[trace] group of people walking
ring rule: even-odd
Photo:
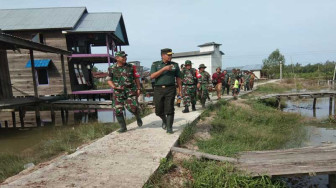
[[[153,80],[152,84],[154,88],[154,95],[153,99],[155,107],[155,114],[161,118],[162,122],[162,128],[169,134],[173,133],[173,126],[175,110],[174,105],[175,97],[179,96],[178,100],[182,98],[184,107],[183,113],[188,113],[191,105],[191,110],[195,111],[197,98],[199,99],[202,106],[204,109],[206,100],[211,98],[209,95],[214,85],[217,92],[218,99],[220,99],[226,89],[228,95],[231,88],[234,96],[238,92],[243,84],[247,90],[252,89],[251,82],[254,78],[251,74],[251,72],[247,72],[242,76],[239,71],[234,69],[232,74],[229,74],[225,71],[221,72],[221,67],[216,68],[216,72],[212,76],[204,69],[208,68],[202,63],[197,69],[193,68],[191,60],[186,60],[183,66],[179,67],[177,63],[171,61],[173,52],[170,48],[161,49],[161,60],[152,63],[149,77]],[[109,86],[114,90],[112,105],[116,113],[117,120],[121,128],[117,131],[121,133],[127,131],[126,123],[124,117],[123,111],[125,107],[135,116],[139,127],[141,127],[143,123],[140,116],[140,111],[137,98],[141,92],[141,88],[139,79],[140,75],[138,74],[135,66],[128,63],[126,63],[127,55],[123,50],[115,53],[116,63],[111,67],[108,82]]]
[[[253,89],[254,82],[255,76],[253,72],[249,71],[244,71],[243,73],[238,69],[232,69],[232,73],[229,73],[225,70],[221,71],[221,67],[217,67],[216,71],[212,76],[212,82],[214,85],[217,95],[217,99],[221,99],[222,94],[223,96],[226,90],[227,95],[230,95],[230,88],[233,96],[237,96],[242,88],[246,91]]]

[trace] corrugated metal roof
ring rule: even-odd
[[[121,13],[114,13],[111,12],[107,13],[88,13],[83,15],[83,16],[75,28],[69,32],[112,32],[116,31],[118,25],[121,18]]]
[[[34,62],[35,68],[43,68],[48,67],[50,62],[51,62],[51,59],[35,59]],[[26,65],[25,68],[31,68],[31,61],[29,60]]]
[[[0,29],[5,31],[12,30],[23,30],[56,29],[69,29],[74,28],[76,24],[86,10],[86,7],[60,7],[56,8],[41,8],[19,9],[0,9]]]

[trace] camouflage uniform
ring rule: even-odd
[[[200,83],[200,88],[198,90],[198,97],[200,100],[203,107],[204,107],[205,102],[209,95],[209,87],[212,87],[211,81],[211,77],[209,73],[205,71],[201,72],[198,73],[202,76],[199,78],[198,79],[198,83]]]
[[[192,68],[190,70],[186,68],[184,68],[181,72],[182,85],[182,89],[183,101],[184,106],[190,106],[190,102],[192,104],[196,104],[196,86],[197,82],[196,73],[196,69]]]
[[[139,112],[136,93],[137,92],[137,88],[135,83],[135,79],[137,78],[134,74],[134,69],[133,65],[126,63],[124,66],[120,67],[117,66],[117,64],[111,66],[111,72],[110,74],[111,80],[116,86],[117,87],[121,87],[122,89],[118,89],[114,90],[112,105],[115,111],[117,116],[119,116],[123,115],[124,106],[126,106],[127,110],[134,114],[138,114]]]

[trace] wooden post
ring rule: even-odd
[[[330,96],[329,101],[329,116],[333,115],[332,114],[332,102],[333,98],[334,97]]]
[[[65,115],[66,119],[65,124],[68,125],[69,117],[69,111],[67,110],[65,110]]]
[[[16,128],[16,120],[15,111],[13,111],[12,114],[12,116],[13,128]]]
[[[106,34],[106,43],[107,51],[108,59],[107,57],[108,67],[110,67],[110,56],[109,49],[110,47],[108,39],[109,39],[108,34]]]
[[[336,187],[336,174],[329,174],[329,179],[328,177],[329,181],[329,186],[330,188],[335,187]]]
[[[62,107],[61,109],[61,113],[62,125],[65,125],[65,120],[64,111]]]
[[[39,94],[38,96],[37,83],[36,78],[35,71],[34,56],[33,51],[34,50],[30,49],[30,54],[31,68],[33,80],[34,94],[35,98],[38,98]],[[40,112],[38,107],[36,107],[35,110],[36,123],[38,127],[41,126]]]
[[[313,109],[316,109],[316,104],[317,98],[314,98],[313,103]]]
[[[21,128],[24,128],[24,115],[23,108],[19,108],[19,116],[20,120]]]
[[[37,85],[35,71],[34,56],[33,51],[34,50],[30,49],[30,54],[31,68],[33,80],[34,94],[35,98],[38,98],[38,94]]]
[[[62,53],[61,58],[62,73],[63,81],[63,93],[66,97],[67,96],[67,92],[66,79],[65,69],[64,60],[64,56]]]
[[[9,128],[8,124],[8,120],[5,120],[5,128],[8,129]]]
[[[281,109],[281,97],[277,97],[278,107],[278,109]]]
[[[52,125],[55,126],[55,111],[53,106],[51,106],[51,115]]]

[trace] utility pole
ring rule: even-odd
[[[282,80],[282,61],[280,61],[280,80]]]

